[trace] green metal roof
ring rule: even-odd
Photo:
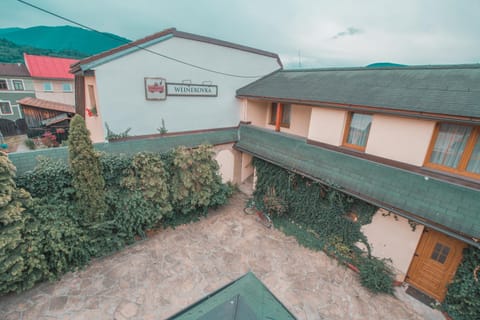
[[[287,310],[285,306],[271,293],[253,273],[249,272],[248,273],[183,310],[167,319],[170,320],[256,320],[279,319],[285,320],[297,318]]]
[[[184,134],[180,133],[176,135],[173,134],[161,137],[146,139],[99,143],[94,144],[95,149],[102,152],[120,154],[134,154],[140,152],[154,152],[161,153],[166,152],[180,146],[195,147],[201,144],[210,144],[215,145],[235,142],[237,139],[238,129],[234,127],[195,133]],[[41,156],[57,160],[68,161],[68,147],[54,148],[42,149],[26,152],[9,153],[9,158],[17,168],[17,176],[21,175],[30,170],[33,170],[38,163],[38,157]]]
[[[345,192],[352,194],[367,201],[403,215],[412,214],[408,218],[422,217],[426,220],[417,221],[424,224],[433,223],[433,227],[446,233],[457,237],[480,248],[480,243],[475,243],[472,238],[480,238],[480,191],[470,188],[431,178],[427,179],[422,175],[359,158],[308,144],[304,138],[276,132],[248,125],[242,125],[239,130],[239,141],[235,144],[236,148],[295,172],[312,177]],[[450,229],[457,231],[453,234]]]
[[[273,73],[237,90],[237,97],[254,97],[274,100],[279,99],[287,101],[315,104],[330,103],[346,105],[368,106],[405,111],[424,112],[440,114],[473,117],[480,117],[480,64],[472,65],[457,65],[375,68],[342,68],[302,70],[284,70]]]

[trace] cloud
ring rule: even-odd
[[[333,35],[332,39],[337,39],[341,37],[350,36],[357,34],[359,34],[363,32],[362,30],[354,27],[348,27],[346,30],[338,33],[334,36]]]

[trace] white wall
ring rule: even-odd
[[[366,153],[415,165],[422,166],[428,149],[435,125],[434,121],[379,115],[373,115],[372,125],[366,148]]]
[[[113,131],[121,132],[130,127],[132,135],[152,134],[157,133],[163,117],[168,132],[174,132],[236,126],[240,122],[241,104],[235,97],[237,89],[256,80],[258,78],[240,78],[227,76],[198,69],[140,50],[96,67],[95,71],[100,109],[102,114],[103,120],[107,122]],[[277,59],[265,56],[207,43],[175,37],[149,47],[150,50],[206,68],[239,75],[255,75],[262,76],[280,68]],[[205,82],[218,86],[218,97],[181,97],[167,96],[166,101],[147,101],[145,98],[144,77],[163,77],[169,82],[180,83],[185,80],[190,80],[194,84],[201,84]]]
[[[371,248],[373,256],[381,258],[387,258],[392,260],[392,266],[395,268],[397,280],[403,281],[406,275],[420,238],[422,234],[424,225],[417,225],[414,232],[406,219],[399,216],[395,217],[393,213],[388,216],[384,216],[388,212],[383,209],[379,209],[372,219],[372,223],[362,226],[361,230],[367,238]]]
[[[312,108],[308,136],[309,139],[332,145],[339,146],[342,144],[344,128],[346,121],[347,111],[341,110],[316,107]]]

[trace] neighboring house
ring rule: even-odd
[[[25,65],[18,63],[0,63],[0,119],[7,119],[2,121],[1,130],[4,136],[5,135],[15,134],[17,128],[14,121],[22,118],[23,116],[17,101],[25,97],[34,97],[33,82]]]
[[[321,182],[380,207],[371,224],[364,226],[363,230],[372,246],[372,255],[391,259],[399,280],[403,280],[431,296],[441,301],[462,257],[462,250],[467,244],[480,248],[480,65],[454,65],[450,66],[425,66],[397,68],[352,68],[278,71],[238,90],[237,98],[243,99],[242,108],[243,121],[250,121],[252,125],[241,125],[236,149],[243,152],[241,181],[252,174],[253,168],[248,165],[252,155]]]
[[[130,134],[136,136],[159,135],[163,120],[169,133],[227,128],[237,126],[241,118],[240,111],[240,100],[235,98],[235,90],[282,67],[278,55],[249,47],[170,29],[161,32],[85,59],[72,66],[71,72],[75,74],[77,95],[76,102],[77,113],[84,116],[94,142],[104,141],[107,134],[105,127],[105,122],[114,133],[121,133],[131,127]]]
[[[29,130],[29,136],[35,136],[42,135],[47,131],[58,134],[66,137],[66,133],[68,132],[70,120],[76,112],[74,106],[30,97],[29,98],[25,98],[18,101],[24,116],[25,122]]]
[[[75,105],[74,76],[69,71],[71,65],[79,61],[78,60],[46,56],[31,55],[24,53],[24,60],[30,74],[33,79],[35,94],[37,98],[50,101],[71,105]]]

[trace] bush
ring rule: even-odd
[[[35,150],[36,148],[35,142],[31,139],[29,138],[24,141],[26,142],[24,142],[27,147],[31,150]]]
[[[34,170],[28,172],[17,178],[17,182],[18,186],[27,189],[33,197],[43,198],[44,197],[48,200],[54,202],[61,198],[64,201],[69,200],[73,200],[74,193],[75,191],[72,186],[72,178],[70,170],[68,166],[64,161],[51,159],[46,157],[38,157],[38,163]]]
[[[362,285],[369,290],[374,293],[382,293],[393,294],[393,289],[392,284],[394,280],[394,274],[388,264],[388,261],[384,259],[380,259],[373,257],[362,259],[359,267],[360,275],[360,280]]]
[[[28,193],[16,189],[13,177],[15,169],[5,156],[3,173],[5,182],[0,185],[5,190],[0,195],[0,212],[0,293],[23,290],[43,279],[56,279],[64,273],[84,266],[94,257],[105,255],[121,248],[127,243],[133,242],[138,235],[143,236],[146,229],[160,225],[173,226],[197,219],[209,208],[224,204],[233,190],[231,186],[223,184],[217,171],[218,165],[213,158],[213,150],[209,146],[192,150],[180,148],[170,153],[162,154],[140,153],[134,156],[104,154],[100,155],[101,171],[97,174],[106,182],[105,213],[99,221],[86,221],[84,204],[78,196],[78,189],[94,191],[100,184],[93,185],[91,189],[78,184],[80,178],[88,180],[93,179],[91,171],[76,178],[81,170],[92,168],[91,162],[81,162],[87,159],[99,160],[95,154],[93,159],[90,148],[85,142],[75,141],[81,136],[89,136],[83,129],[79,135],[72,127],[70,148],[76,161],[70,168],[64,161],[41,158],[37,167],[17,179],[18,185],[30,191],[35,198],[31,201]],[[0,164],[0,181],[2,178],[2,168]]]
[[[0,152],[0,292],[21,291],[31,287],[37,281],[43,277],[42,256],[38,253],[34,226],[29,226],[30,220],[30,216],[23,211],[31,205],[30,194],[24,190],[17,188],[13,179],[15,175],[15,168],[5,153]]]
[[[94,151],[89,132],[85,125],[84,119],[80,115],[75,115],[70,124],[68,145],[69,155],[69,162],[72,175],[72,183],[75,190],[76,199],[82,215],[86,224],[100,221],[102,217],[106,212],[105,192],[104,188],[105,184],[102,174],[101,164],[99,160],[99,155]]]
[[[172,166],[170,171],[172,175],[170,179],[170,192],[173,206],[175,211],[184,214],[188,214],[194,211],[205,214],[208,207],[223,204],[227,196],[223,194],[230,192],[227,189],[223,188],[221,178],[218,172],[219,168],[218,164],[213,157],[214,153],[211,146],[202,145],[195,149],[188,149],[184,147],[180,147],[175,150],[172,155]]]
[[[37,239],[39,243],[41,252],[44,258],[47,269],[45,273],[45,277],[50,280],[56,279],[64,273],[87,264],[91,256],[90,251],[88,231],[82,228],[78,220],[79,218],[73,207],[68,202],[62,201],[51,202],[37,199],[32,207],[32,214],[35,220],[38,224]]]
[[[480,319],[480,250],[473,247],[468,247],[464,252],[462,262],[457,270],[454,279],[448,288],[446,298],[443,304],[444,310],[452,317],[457,320]]]

